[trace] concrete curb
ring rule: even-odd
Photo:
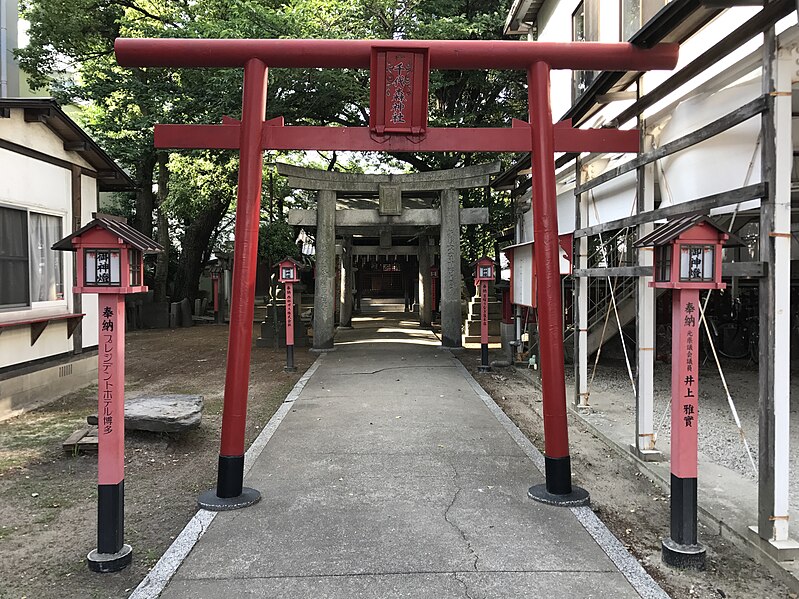
[[[569,509],[616,566],[635,591],[644,599],[669,599],[669,596],[645,570],[633,555],[628,552],[621,543],[589,507],[574,507]],[[533,461],[539,471],[543,474],[545,461],[543,455],[502,410],[479,384],[460,361],[453,357],[453,359],[474,391],[527,456]]]
[[[159,596],[198,541],[206,531],[218,513],[200,509],[176,538],[159,560],[131,594],[128,599],[155,599]],[[292,408],[293,403],[299,396],[308,381],[318,368],[324,356],[322,352],[298,381],[279,408],[273,415],[245,453],[244,475],[250,470],[254,462],[260,455],[282,421]]]

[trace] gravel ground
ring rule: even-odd
[[[716,463],[755,481],[757,477],[737,429],[717,367],[711,359],[700,367],[699,390],[699,450]],[[744,360],[723,360],[722,368],[756,466],[758,462],[758,373],[756,365]],[[635,401],[624,360],[613,358],[601,359],[591,387],[592,391],[614,394],[624,405],[624,414],[630,417],[620,425],[634,427]],[[668,447],[670,443],[670,417],[669,413],[671,364],[656,361],[654,382],[655,394],[654,408],[658,447]],[[795,472],[799,461],[799,416],[797,408],[792,406],[790,428],[790,453],[791,473]],[[799,509],[799,477],[792,476],[790,485],[792,509]],[[792,376],[791,396],[796,397],[799,389],[796,376]],[[799,362],[793,362],[791,370],[793,375],[799,367]],[[589,362],[589,380],[593,363]],[[567,377],[573,382],[567,369]]]

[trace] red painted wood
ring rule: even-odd
[[[543,295],[538,303],[542,397],[544,421],[545,455],[550,458],[569,457],[566,406],[564,357],[563,348],[561,283],[559,268],[560,257],[559,248],[554,155],[554,140],[550,101],[549,66],[543,62],[538,62],[528,70],[528,100],[531,126],[533,171],[538,175],[533,178],[532,202],[533,210],[533,225],[535,242],[534,259],[535,268]]]
[[[374,137],[367,127],[267,126],[263,128],[262,149],[283,150],[395,151],[455,151],[522,152],[530,151],[529,124],[526,129],[517,128],[427,128],[424,138],[413,138],[404,136]],[[239,149],[239,125],[189,125],[157,124],[155,128],[155,146],[161,148],[197,149],[202,148]],[[554,130],[554,149],[558,152],[637,152],[639,148],[639,130],[593,129],[585,130],[557,126]]]
[[[242,67],[252,58],[260,59],[268,67],[293,68],[369,68],[373,46],[400,50],[429,48],[430,68],[435,69],[481,70],[486,69],[512,69],[525,70],[536,62],[544,62],[554,69],[607,70],[646,70],[675,68],[678,56],[678,44],[659,44],[646,50],[627,43],[571,42],[562,43],[544,42],[480,40],[364,40],[278,39],[134,39],[118,38],[115,43],[116,59],[121,66],[208,67]]]
[[[293,282],[285,282],[285,307],[286,329],[286,342],[287,346],[293,346],[295,337],[294,334],[294,314],[293,305],[294,301],[293,294]]]
[[[680,478],[697,478],[697,473],[698,390],[699,370],[699,324],[700,320],[699,307],[699,289],[682,289],[673,291],[672,302],[672,389],[671,416],[671,473]]]
[[[370,130],[378,135],[402,133],[417,135],[423,134],[427,126],[429,71],[429,56],[426,48],[407,49],[400,51],[372,46],[370,73]]]
[[[261,131],[266,109],[266,66],[259,59],[252,59],[245,65],[240,159],[235,230],[236,249],[234,256],[230,333],[228,345],[220,455],[234,457],[243,456],[252,339],[261,191],[263,155],[260,146]]]
[[[489,314],[488,316],[488,297],[489,293],[488,286],[488,281],[484,280],[480,281],[481,287],[481,344],[487,344],[489,335],[488,334]]]
[[[98,295],[99,325],[98,350],[98,485],[116,485],[124,479],[124,411],[125,333],[125,306],[124,295],[103,293]]]

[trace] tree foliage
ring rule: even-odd
[[[160,225],[159,235],[178,237],[181,255],[175,279],[175,295],[193,297],[202,265],[231,205],[235,202],[235,174],[238,157],[223,153],[174,153],[165,161],[153,147],[153,126],[157,123],[217,123],[223,115],[240,116],[242,71],[234,69],[121,68],[114,61],[113,44],[117,37],[446,39],[499,39],[508,1],[468,0],[151,0],[23,0],[21,13],[30,23],[30,44],[17,54],[34,87],[48,88],[59,101],[80,106],[83,123],[106,149],[131,172],[138,188],[133,199],[136,227],[150,236],[157,221]],[[287,124],[329,124],[364,126],[368,123],[369,75],[364,70],[270,69],[268,81],[267,117],[285,116]],[[511,117],[525,116],[524,75],[508,71],[432,71],[430,79],[430,126],[505,126]],[[493,155],[404,153],[383,159],[422,170],[458,167],[493,159]],[[498,230],[509,224],[508,202],[494,202],[499,222],[472,232],[466,247],[490,248]],[[484,204],[480,190],[465,197],[466,205]],[[158,180],[170,193],[154,193]]]

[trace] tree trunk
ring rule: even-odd
[[[152,237],[153,233],[153,215],[155,204],[155,196],[153,192],[153,172],[156,164],[157,156],[154,151],[143,156],[136,169],[135,176],[138,187],[136,194],[136,212],[133,226],[147,237]]]
[[[165,203],[168,195],[168,186],[169,172],[167,166],[168,154],[162,151],[158,156],[158,191],[157,195],[158,203],[157,223],[158,241],[165,250],[157,256],[154,289],[154,302],[166,302],[168,298],[168,291],[167,287],[170,246],[168,219]]]
[[[204,210],[200,212],[187,224],[181,246],[181,252],[174,284],[173,301],[179,301],[186,297],[193,304],[199,293],[199,282],[203,267],[207,248],[214,233],[229,205],[229,199],[215,202]]]

